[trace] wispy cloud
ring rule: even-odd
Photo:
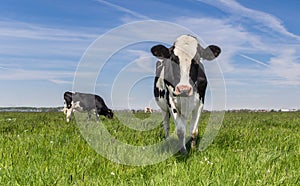
[[[137,57],[130,65],[128,69],[125,70],[132,72],[146,73],[150,73],[152,74],[154,70],[154,66],[155,62],[152,57],[148,52],[141,50],[129,50],[128,52],[132,55],[137,56]]]
[[[299,36],[288,31],[283,25],[281,21],[277,18],[267,13],[252,9],[246,7],[242,5],[235,0],[197,0],[199,1],[216,7],[220,9],[225,12],[232,14],[235,18],[236,19],[240,17],[245,18],[247,18],[262,24],[271,29],[277,32],[290,37],[300,40]]]
[[[144,19],[150,19],[150,18],[144,15],[131,10],[126,8],[112,3],[102,0],[95,0],[98,2],[104,4],[113,8],[120,11],[131,15],[135,17],[135,18]]]
[[[5,80],[49,80],[53,79],[55,83],[63,83],[63,78],[69,78],[73,77],[73,73],[69,70],[75,70],[81,56],[92,41],[97,38],[93,29],[88,30],[88,29],[77,28],[76,31],[70,28],[61,29],[39,25],[32,23],[23,22],[11,20],[0,20],[0,38],[1,42],[0,47],[0,72],[1,70],[0,79]]]
[[[266,63],[256,59],[250,57],[243,54],[238,54],[241,56],[244,58],[245,58],[256,63],[269,68],[271,66],[267,64]]]
[[[205,47],[208,45],[213,44],[220,46],[222,51],[221,55],[217,59],[220,63],[224,72],[229,73],[236,72],[236,68],[233,63],[233,58],[243,52],[251,52],[261,50],[268,47],[264,46],[265,44],[260,41],[260,37],[256,35],[250,33],[244,28],[239,25],[235,25],[230,23],[228,19],[219,19],[207,17],[201,18],[184,17],[176,19],[176,22],[190,29],[195,32],[198,36],[201,44]]]
[[[8,68],[0,66],[0,70],[3,69],[1,70],[5,69],[4,70],[8,69]]]
[[[94,39],[98,36],[89,32],[88,30],[83,31],[83,32],[65,29],[54,28],[38,25],[31,23],[23,22],[12,20],[0,20],[0,37],[11,38],[16,38],[31,39],[38,40],[57,41],[61,41],[76,42],[89,40]],[[82,31],[85,28],[81,28]]]
[[[73,81],[60,80],[56,79],[49,79],[50,82],[57,84],[65,84],[72,85],[73,83]]]
[[[73,78],[71,77],[75,74],[73,72],[69,71],[62,71],[42,70],[33,70],[15,69],[0,69],[0,80],[50,80],[60,78]]]
[[[270,59],[270,72],[274,73],[280,77],[284,78],[284,83],[286,84],[295,85],[299,85],[300,83],[300,70],[299,72],[300,67],[300,63],[298,62],[299,56],[297,56],[296,51],[295,49],[289,48],[285,48],[287,49],[283,49],[279,55]]]
[[[299,58],[300,45],[292,45],[290,44],[300,40],[299,36],[293,33],[289,32],[278,18],[270,14],[245,7],[236,1],[234,0],[197,0],[199,1],[213,6],[229,14],[227,19],[215,19],[209,18],[197,19],[193,18],[187,19],[182,19],[180,22],[185,25],[197,25],[198,28],[196,28],[201,35],[206,40],[215,42],[220,45],[222,49],[222,53],[219,59],[223,68],[226,73],[234,74],[237,76],[242,73],[250,75],[251,74],[256,74],[257,79],[260,83],[265,82],[290,86],[288,85],[300,85]],[[248,60],[253,63],[260,64],[261,68],[249,68],[249,65],[241,65],[237,66],[233,63],[241,64],[241,62],[236,62],[238,56]],[[255,21],[258,28],[268,28],[268,32],[262,29],[259,29],[254,32],[248,28]],[[256,59],[256,55],[266,56],[263,61]],[[201,32],[201,28],[205,28],[209,32]],[[270,33],[277,33],[277,37],[271,34]],[[238,21],[242,18],[247,18],[242,21]],[[273,78],[272,82],[268,80]]]
[[[15,64],[17,58],[21,58],[24,60],[32,60],[43,61],[43,59],[53,59],[58,60],[65,59],[69,60],[74,59],[76,55],[78,60],[85,50],[98,36],[95,34],[96,32],[93,28],[89,29],[80,28],[74,29],[70,28],[58,29],[60,28],[49,27],[32,23],[23,22],[11,20],[0,20],[0,38],[1,42],[0,46],[1,62],[6,62],[12,60]]]

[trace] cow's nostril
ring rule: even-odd
[[[176,88],[176,92],[180,93],[181,91],[180,87],[178,85]]]

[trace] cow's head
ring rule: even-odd
[[[156,65],[158,69],[163,67],[164,71],[164,79],[169,89],[176,96],[191,96],[195,90],[195,86],[200,83],[196,81],[206,78],[204,72],[203,66],[201,62],[202,59],[209,60],[213,60],[220,54],[221,50],[218,46],[211,45],[206,48],[201,47],[196,38],[190,35],[182,35],[176,39],[172,47],[168,48],[162,45],[157,45],[151,48],[151,53],[159,59],[160,59],[160,65]],[[198,77],[203,76],[205,77]]]
[[[110,118],[108,119],[112,119],[114,114],[113,115],[113,111],[111,109],[107,109],[106,114],[105,112],[105,117]]]

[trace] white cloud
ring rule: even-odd
[[[0,41],[1,39],[0,50],[1,58],[5,57],[9,60],[4,59],[0,59],[0,60],[5,62],[12,59],[19,58],[23,58],[24,60],[35,59],[45,59],[53,58],[56,60],[64,58],[70,58],[74,59],[74,55],[79,59],[85,50],[99,35],[96,35],[97,31],[95,28],[64,28],[64,29],[52,27],[31,23],[23,22],[12,20],[0,20]]]
[[[280,20],[272,15],[271,15],[267,13],[255,10],[245,7],[239,3],[235,0],[198,0],[198,1],[209,4],[209,5],[214,6],[236,17],[234,19],[240,18],[238,17],[247,18],[253,20],[277,32],[290,37],[300,40],[300,37],[290,32],[285,28]]]
[[[98,37],[92,33],[96,30],[90,29],[76,28],[75,30],[68,28],[62,29],[43,26],[35,24],[11,20],[0,20],[0,38],[1,42],[0,47],[0,61],[1,69],[0,80],[48,80],[59,84],[66,83],[64,78],[73,78],[74,72],[68,70],[75,70],[81,56],[92,41]]]
[[[69,84],[69,85],[73,84],[73,81],[69,81],[54,79],[49,79],[50,82],[60,85],[58,84]]]
[[[223,20],[221,19],[207,18],[196,18],[182,17],[177,20],[178,23],[185,26],[195,32],[201,38],[198,38],[203,47],[207,47],[207,45],[214,44],[220,46],[222,50],[221,55],[217,59],[220,63],[224,72],[235,72],[237,68],[233,66],[232,59],[233,57],[242,52],[249,52],[262,50],[262,48],[268,48],[260,41],[260,37],[247,32],[247,30],[239,25],[235,25],[229,22],[228,18]]]
[[[76,42],[89,40],[93,39],[97,37],[97,35],[88,33],[90,31],[86,30],[83,32],[65,29],[61,29],[57,28],[43,26],[31,23],[23,22],[12,20],[0,20],[0,38],[16,38],[29,39],[40,40],[55,41]],[[84,30],[84,28],[80,28],[80,30]],[[79,30],[79,27],[75,29]]]
[[[147,73],[153,73],[155,66],[154,67],[155,62],[149,52],[148,52],[141,50],[128,50],[129,54],[127,55],[132,55],[137,56],[135,60],[131,63],[130,64],[129,68],[125,69],[128,71],[132,72]]]
[[[67,71],[61,71],[41,70],[34,70],[14,69],[0,69],[0,80],[51,80],[59,78],[71,78],[74,74],[73,72]]]
[[[288,48],[281,50],[281,52],[276,57],[272,57],[270,60],[270,67],[269,71],[277,75],[283,79],[282,83],[290,85],[299,85],[300,83],[300,73],[299,68],[300,70],[300,63],[296,60],[300,60],[299,59],[296,53],[296,50],[292,48]]]
[[[131,10],[126,8],[112,3],[102,0],[95,0],[98,2],[109,6],[122,12],[127,13],[137,18],[142,19],[150,19],[150,18],[144,15]]]

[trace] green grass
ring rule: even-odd
[[[226,113],[223,125],[213,144],[203,152],[191,151],[186,157],[176,154],[165,161],[157,164],[137,167],[118,164],[110,161],[96,153],[87,143],[81,135],[80,131],[75,121],[66,124],[63,113],[0,113],[0,185],[300,185],[300,112],[282,113],[251,113],[241,112],[239,113]],[[139,132],[128,128],[116,120],[109,120],[102,118],[107,130],[120,141],[135,145],[145,145],[154,144],[163,140],[164,133],[162,127],[158,127],[150,131]],[[200,133],[202,134],[209,117],[209,113],[204,113],[201,118]]]

